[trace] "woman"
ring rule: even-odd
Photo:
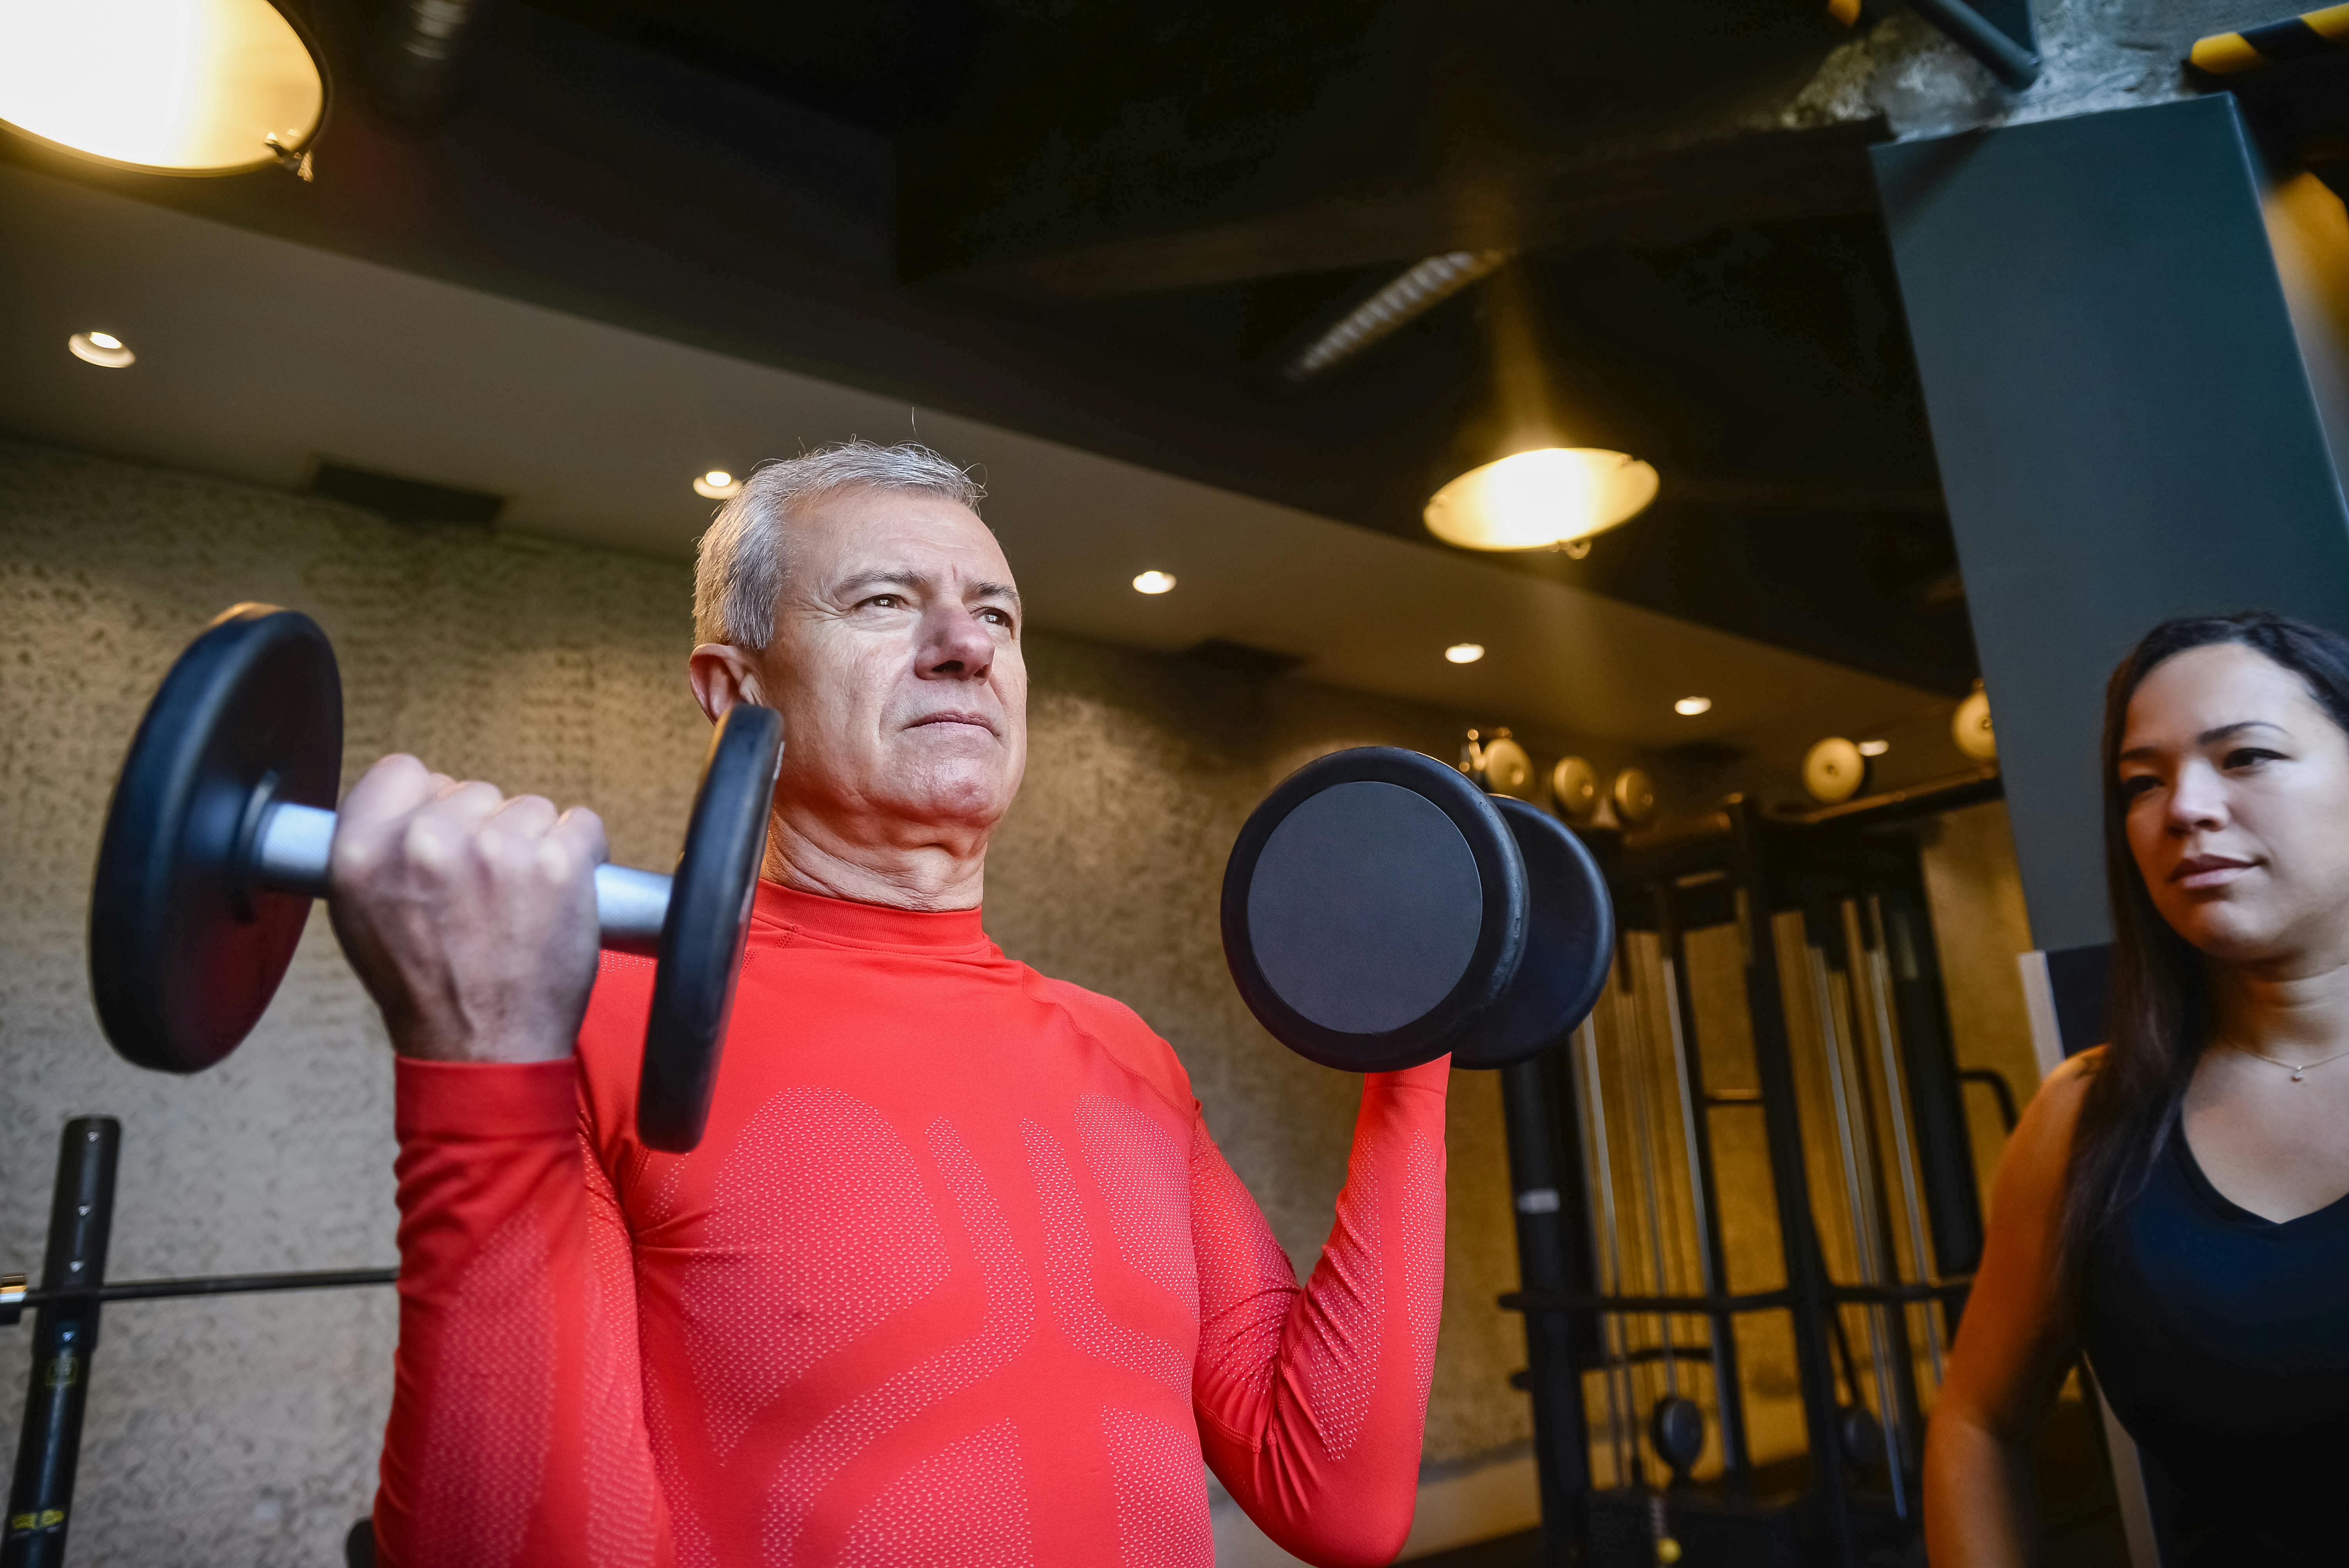
[[[2043,1084],[2000,1165],[1988,1243],[1928,1438],[1925,1522],[1935,1568],[2022,1564],[2034,1556],[2027,1481],[2029,1437],[2081,1350],[2134,1439],[2173,1536],[2168,1567],[2349,1562],[2349,638],[2268,614],[2171,620],[2150,632],[2110,678],[2102,752],[2107,873],[2116,938],[2109,1044],[2070,1059]]]

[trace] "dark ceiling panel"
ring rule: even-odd
[[[439,136],[395,135],[347,92],[308,186],[274,175],[180,182],[97,169],[11,140],[5,157],[222,221],[937,407],[1433,545],[1418,511],[1435,486],[1539,424],[1562,442],[1615,445],[1650,458],[1683,488],[1576,562],[1547,555],[1508,563],[1897,678],[1956,691],[1974,671],[1941,517],[1906,500],[1938,485],[1881,232],[1852,188],[1866,129],[1725,135],[1834,41],[1816,18],[1776,0],[1652,0],[1648,5],[1203,5],[1151,10],[997,0],[833,0],[781,9],[746,0],[545,0],[492,11]],[[1446,213],[1507,190],[1523,261],[1302,389],[1276,373],[1282,356],[1429,247],[1459,237]],[[347,77],[358,29],[347,0],[319,0],[320,27]],[[900,260],[925,243],[957,268],[907,283]],[[1350,232],[1332,212],[1379,213]]]

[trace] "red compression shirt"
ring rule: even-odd
[[[1174,1053],[1124,1006],[1006,959],[983,934],[978,912],[910,913],[761,885],[707,1136],[690,1155],[653,1153],[634,1141],[633,1099],[652,965],[606,954],[574,1061],[506,1066],[398,1062],[400,1343],[376,1513],[381,1562],[410,1568],[520,1564],[668,1565],[1212,1566],[1203,1459],[1275,1542],[1319,1564],[1388,1562],[1409,1530],[1442,1295],[1444,1063],[1366,1078],[1348,1176],[1324,1254],[1305,1288],[1210,1137]]]

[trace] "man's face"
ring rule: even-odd
[[[905,842],[929,830],[985,833],[1007,812],[1024,773],[1026,675],[1019,642],[1020,606],[1009,568],[992,533],[969,509],[941,497],[858,488],[823,497],[792,521],[775,636],[761,661],[771,699],[786,719],[779,797],[863,836]]]

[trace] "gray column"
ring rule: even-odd
[[[2064,950],[2107,941],[2095,754],[2104,676],[2127,646],[2154,622],[2175,614],[2262,606],[2349,630],[2349,518],[2333,443],[2344,438],[2336,345],[2349,275],[2349,231],[2302,185],[2282,196],[2261,164],[2230,95],[1877,148],[1874,159],[1992,711],[2027,906],[2038,946]]]

